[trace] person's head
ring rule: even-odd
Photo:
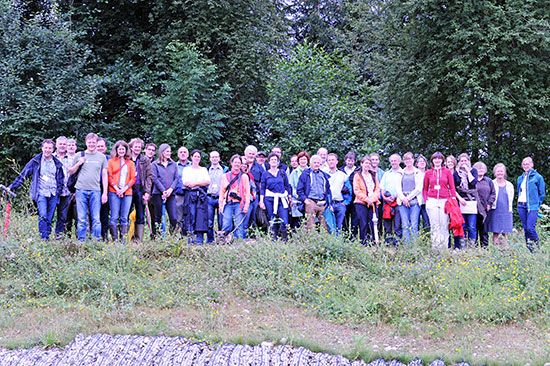
[[[317,154],[318,155],[319,155],[321,159],[321,162],[323,165],[326,161],[328,156],[328,150],[326,148],[322,147],[318,149]]]
[[[158,151],[158,161],[161,163],[171,160],[171,148],[168,144],[164,143],[159,146]]]
[[[144,141],[142,139],[138,138],[132,138],[128,144],[131,154],[136,157],[140,155],[142,151],[144,145]]]
[[[356,161],[356,155],[354,152],[350,151],[345,156],[345,161],[346,167],[351,168],[355,167]]]
[[[329,169],[332,170],[336,169],[337,168],[338,160],[337,154],[333,153],[331,153],[327,155],[327,159],[326,161]]]
[[[309,165],[310,157],[308,153],[304,151],[302,151],[297,155],[298,159],[298,163],[301,168],[304,169]]]
[[[182,146],[178,150],[178,158],[180,163],[186,163],[189,157],[189,152],[187,148]]]
[[[266,157],[267,157],[266,153],[263,151],[258,151],[256,155],[256,160],[259,164],[263,165],[266,161]]]
[[[145,154],[149,159],[153,159],[156,153],[157,147],[157,145],[153,143],[148,143],[145,148]]]
[[[270,153],[267,159],[269,165],[271,169],[273,169],[277,168],[280,162],[280,158],[278,154],[271,152],[273,153]]]
[[[449,169],[454,172],[456,170],[457,166],[457,162],[456,158],[452,155],[448,155],[445,160],[445,166]],[[433,163],[433,158],[432,161]]]
[[[464,169],[471,166],[471,163],[469,155],[465,153],[461,153],[458,157],[458,165],[459,169]]]
[[[380,155],[377,153],[372,153],[369,155],[371,166],[372,164],[372,169],[376,171],[380,162]]]
[[[421,154],[419,154],[417,158],[416,167],[420,170],[424,172],[427,170],[428,164],[427,158]]]
[[[105,154],[107,150],[107,141],[105,138],[99,137],[97,140],[97,151],[101,153]]]
[[[370,171],[374,168],[372,164],[372,157],[368,155],[367,155],[362,158],[360,163],[361,167],[361,171],[362,173],[366,173]]]
[[[290,165],[292,169],[296,169],[298,166],[298,156],[296,155],[292,155],[290,158]]]
[[[248,159],[246,155],[242,155],[241,158],[241,171],[244,173],[248,173],[249,169]]]
[[[68,139],[67,142],[67,152],[72,155],[75,154],[75,153],[77,149],[77,144],[75,139]]]
[[[525,157],[522,161],[522,167],[525,172],[527,172],[532,169],[533,169],[534,165],[533,161],[531,157]]]
[[[56,140],[56,150],[58,153],[65,154],[67,151],[67,138],[64,136],[59,136]]]
[[[211,151],[209,155],[209,159],[212,164],[212,165],[216,166],[219,164],[220,160],[220,155],[218,151],[214,150],[215,151]]]
[[[412,152],[408,152],[403,155],[403,160],[406,167],[410,167],[414,166],[414,155]]]
[[[44,158],[48,159],[51,157],[54,150],[54,144],[53,140],[49,139],[44,139],[42,142],[42,153]]]
[[[442,153],[438,151],[434,153],[433,153],[430,159],[434,168],[439,168],[442,166],[443,162],[445,159]]]
[[[389,160],[392,170],[397,170],[400,168],[401,158],[399,154],[392,154],[389,159]]]
[[[191,160],[194,167],[198,166],[201,160],[202,153],[200,150],[196,149],[191,152]]]
[[[231,158],[230,160],[231,170],[235,172],[236,171],[240,171],[241,167],[242,161],[241,155],[237,154],[234,154]]]
[[[116,157],[124,159],[128,159],[130,155],[130,150],[129,145],[124,141],[120,140],[115,143],[111,152],[111,158],[116,158]]]
[[[89,152],[93,153],[97,150],[98,138],[97,134],[93,133],[88,133],[90,134],[87,134],[85,141],[87,149]]]
[[[507,173],[506,166],[502,163],[498,163],[494,166],[493,171],[493,173],[496,179],[505,179],[507,175]]]
[[[277,154],[280,160],[282,157],[282,150],[280,146],[275,146],[271,149],[271,153]]]
[[[477,170],[478,174],[478,178],[481,179],[484,177],[487,172],[487,168],[486,164],[480,161],[478,161],[472,166]]]
[[[244,153],[245,155],[249,164],[252,164],[256,158],[256,155],[258,151],[256,147],[253,145],[249,145],[245,148]]]
[[[316,154],[312,156],[311,157],[310,162],[311,168],[312,170],[317,171],[318,171],[322,163],[322,161],[321,157],[317,154]]]

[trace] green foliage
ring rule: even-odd
[[[155,75],[151,79],[160,81],[159,85],[151,85],[141,86],[136,93],[133,104],[144,111],[144,119],[150,127],[151,136],[155,136],[156,141],[168,143],[175,147],[185,145],[194,148],[206,149],[216,145],[221,138],[224,125],[222,120],[227,117],[224,113],[230,89],[227,84],[219,85],[215,66],[208,60],[202,59],[195,46],[191,46],[175,41],[167,45],[165,57],[160,60],[154,71],[146,71]]]
[[[269,99],[267,105],[259,110],[257,116],[261,121],[266,140],[280,145],[286,151],[297,153],[301,151],[316,151],[319,147],[324,146],[343,155],[352,149],[358,152],[370,152],[378,147],[384,135],[384,131],[374,118],[373,105],[370,87],[357,81],[353,70],[336,54],[331,54],[307,42],[302,45],[298,45],[286,58],[282,58],[269,79],[268,90]]]
[[[38,151],[42,139],[65,135],[72,136],[88,132],[89,126],[84,118],[95,111],[97,107],[94,99],[97,91],[95,78],[84,75],[90,52],[75,40],[75,34],[56,7],[52,7],[26,19],[24,15],[24,10],[15,6],[16,1],[2,0],[0,4],[0,56],[0,72],[2,76],[0,80],[0,170],[7,171],[5,157],[16,157],[25,162]]]

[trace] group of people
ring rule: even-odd
[[[390,169],[385,171],[380,168],[380,156],[376,153],[364,156],[357,167],[357,156],[352,152],[345,154],[343,166],[338,167],[338,155],[322,147],[312,156],[304,151],[290,157],[290,167],[282,162],[282,149],[276,145],[268,155],[251,145],[246,147],[243,155],[233,155],[225,167],[218,151],[209,152],[210,165],[201,167],[202,151],[180,147],[174,160],[170,145],[145,143],[137,137],[128,142],[117,140],[108,156],[106,140],[91,132],[86,137],[86,150],[77,154],[76,140],[59,137],[55,143],[47,138],[42,143],[42,152],[33,158],[9,187],[15,191],[27,177],[32,176],[31,193],[39,212],[39,231],[42,239],[49,239],[54,215],[57,209],[56,238],[72,230],[71,223],[76,210],[78,240],[84,240],[90,235],[98,239],[111,235],[116,241],[128,233],[130,212],[133,206],[135,213],[134,239],[143,240],[146,216],[150,218],[151,237],[156,238],[165,211],[171,232],[181,232],[193,243],[213,242],[215,221],[223,233],[245,239],[251,227],[267,227],[273,237],[287,240],[289,231],[304,223],[309,231],[319,226],[337,235],[346,231],[366,245],[374,242],[377,232],[384,233],[385,243],[392,245],[411,245],[418,235],[420,223],[431,232],[432,247],[437,249],[473,246],[479,240],[481,246],[487,246],[490,232],[495,245],[501,244],[513,230],[513,214],[514,185],[506,179],[506,167],[501,163],[494,166],[494,180],[486,177],[487,167],[482,161],[471,165],[469,154],[460,154],[458,159],[435,152],[429,162],[426,157],[408,152],[404,155],[392,154],[389,158]],[[535,225],[545,192],[544,178],[533,169],[533,160],[528,156],[522,163],[524,172],[517,180],[517,205],[529,250],[534,250],[539,243]],[[454,242],[448,231],[453,228]]]

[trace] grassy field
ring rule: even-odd
[[[65,345],[77,334],[95,332],[180,335],[199,340],[256,344],[265,341],[306,346],[313,350],[331,352],[369,361],[378,357],[395,358],[408,361],[418,356],[427,362],[439,357],[449,362],[467,361],[473,364],[543,364],[550,361],[550,241],[547,233],[542,230],[542,248],[537,254],[528,253],[519,234],[514,236],[507,250],[498,249],[436,252],[429,249],[429,238],[422,235],[411,249],[365,248],[355,242],[325,234],[298,232],[286,244],[261,237],[253,242],[228,245],[187,246],[185,241],[175,237],[135,244],[92,242],[81,244],[71,240],[43,242],[38,239],[37,217],[13,213],[8,239],[0,243],[0,347],[19,347]]]

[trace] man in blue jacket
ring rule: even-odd
[[[525,157],[522,162],[522,167],[525,173],[517,178],[518,200],[518,211],[524,230],[525,237],[528,249],[533,253],[539,245],[539,238],[536,229],[536,225],[538,214],[538,210],[544,199],[545,193],[545,183],[543,178],[538,172],[533,169],[534,165],[533,161],[531,157]]]
[[[37,155],[27,163],[20,175],[15,179],[9,187],[12,190],[17,189],[24,181],[28,177],[32,175],[31,188],[31,193],[32,199],[36,202],[39,216],[39,232],[42,239],[48,239],[51,232],[53,216],[60,196],[63,190],[64,182],[64,174],[63,165],[57,158],[53,156],[54,146],[54,142],[48,138],[42,141],[42,153]]]
[[[315,224],[316,217],[328,232],[329,228],[324,218],[324,212],[326,207],[330,206],[331,202],[331,194],[329,181],[330,177],[328,174],[320,170],[321,164],[321,157],[318,155],[313,155],[310,160],[311,167],[304,170],[300,176],[297,187],[298,200],[302,202],[300,210],[305,212],[307,219],[306,224],[308,231],[314,228]]]

